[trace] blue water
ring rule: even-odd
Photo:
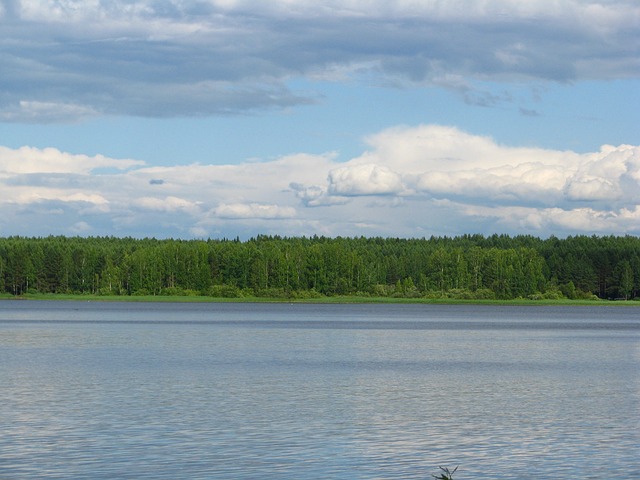
[[[640,478],[640,307],[545,307],[396,305],[158,304],[1,301],[0,312],[0,479],[50,478],[71,479],[151,478],[158,479],[425,479],[438,472],[438,466],[459,467],[455,479]]]

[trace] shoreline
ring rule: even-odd
[[[41,301],[67,301],[141,303],[285,303],[308,304],[426,304],[449,305],[494,305],[517,306],[609,306],[640,307],[640,300],[599,300],[545,299],[536,300],[524,299],[510,299],[506,300],[488,299],[416,298],[373,297],[357,296],[336,296],[298,299],[294,298],[249,297],[226,298],[224,297],[153,295],[139,296],[105,295],[62,294],[28,294],[20,296],[1,296],[0,300]]]

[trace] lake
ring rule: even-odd
[[[130,479],[427,479],[439,472],[438,466],[459,467],[454,479],[640,478],[640,308],[616,306],[587,307],[440,305],[190,304],[19,301],[0,301],[0,478]]]

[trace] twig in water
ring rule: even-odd
[[[454,471],[450,471],[449,468],[445,467],[439,467],[441,471],[442,472],[438,475],[432,475],[433,478],[437,480],[453,480],[453,474],[457,471],[458,467],[457,465],[453,470]]]

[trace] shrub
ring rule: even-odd
[[[209,296],[219,298],[240,298],[244,296],[241,289],[234,285],[229,285],[223,284],[221,285],[214,285],[209,288],[208,293]]]

